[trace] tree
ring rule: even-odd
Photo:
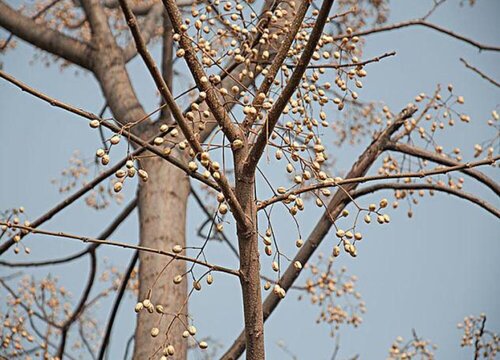
[[[334,1],[257,3],[207,2],[140,2],[83,0],[77,3],[56,0],[19,11],[0,1],[0,25],[11,34],[2,46],[9,49],[15,36],[37,47],[65,67],[73,65],[95,76],[106,104],[100,115],[78,108],[32,88],[2,70],[1,77],[42,100],[84,118],[103,137],[103,146],[95,151],[102,172],[37,219],[22,224],[22,208],[4,214],[1,252],[21,249],[25,237],[36,233],[88,242],[87,249],[73,256],[44,263],[65,262],[87,255],[91,262],[88,281],[77,306],[58,319],[59,304],[53,306],[54,315],[36,312],[3,281],[18,307],[43,321],[51,331],[46,335],[40,334],[44,352],[61,358],[68,353],[67,338],[77,323],[84,329],[91,321],[86,313],[96,276],[97,250],[101,245],[126,247],[136,251],[118,285],[106,290],[118,292],[97,356],[104,357],[118,307],[138,262],[136,311],[138,316],[134,339],[134,359],[175,352],[177,358],[187,358],[187,337],[196,339],[196,329],[189,324],[188,300],[192,292],[213,281],[212,273],[222,272],[239,278],[244,312],[244,330],[222,358],[238,358],[246,348],[247,359],[264,359],[264,323],[308,264],[316,249],[334,225],[337,239],[324,277],[306,286],[308,292],[337,280],[328,278],[336,256],[357,256],[361,233],[355,230],[359,220],[384,224],[391,222],[385,210],[390,204],[384,197],[376,204],[362,205],[357,198],[386,189],[394,190],[396,200],[413,199],[415,194],[444,192],[477,204],[497,218],[500,210],[477,196],[463,191],[462,179],[450,175],[458,171],[475,179],[499,196],[499,184],[475,167],[497,164],[498,114],[493,112],[494,139],[475,148],[478,161],[464,162],[459,148],[448,153],[434,141],[435,132],[446,126],[439,118],[445,118],[449,127],[458,122],[468,123],[471,119],[459,109],[464,100],[451,86],[415,97],[415,102],[394,113],[386,106],[361,101],[357,92],[367,74],[365,67],[395,55],[394,51],[361,60],[363,45],[369,35],[409,27],[423,26],[485,51],[498,52],[500,48],[483,44],[429,22],[428,18],[444,2],[439,0],[423,18],[387,25],[388,4],[384,1],[338,2],[333,13]],[[44,230],[42,224],[97,187],[97,198],[87,198],[89,205],[100,208],[99,197],[118,197],[135,176],[140,178],[137,196],[98,238]],[[271,212],[275,204],[283,205],[297,225],[297,214],[313,201],[325,210],[307,239],[297,238],[298,251],[287,268],[273,230]],[[185,232],[188,196],[200,183],[208,199],[197,198],[206,210],[210,231],[196,256],[188,256]],[[340,144],[372,138],[344,177],[334,176],[324,132],[330,127],[337,131]],[[160,105],[148,114],[135,91],[126,64],[139,54],[162,97]],[[239,270],[207,262],[203,253],[212,238],[224,238],[225,222],[238,239]],[[141,235],[139,246],[106,240],[137,205]],[[276,186],[263,160],[272,152],[278,165],[285,161],[289,180],[287,186]],[[262,303],[261,251],[273,257],[272,266],[278,277],[264,280],[264,289],[273,289]],[[189,72],[195,85],[174,98],[175,71],[179,68]],[[112,148],[125,140],[132,146],[123,159],[115,160]],[[329,322],[358,324],[358,317],[332,313]],[[157,39],[161,41],[162,51],[159,67],[147,46]],[[52,290],[51,299],[66,297],[49,279],[42,288]],[[87,171],[77,159],[70,175],[77,178]],[[367,175],[371,167],[387,152],[377,175]],[[17,353],[14,342],[5,344],[6,354]],[[189,96],[188,106],[183,112],[180,101]],[[442,174],[450,174],[447,183],[435,177]],[[99,185],[111,177],[110,190]],[[353,215],[345,207],[352,202],[356,207]],[[337,223],[348,218],[350,225],[342,228]],[[207,348],[207,342],[195,340],[200,348]],[[496,86],[496,81],[472,67]],[[343,112],[349,121],[335,120]],[[103,118],[108,108],[113,118]],[[358,189],[359,183],[373,183]],[[192,269],[206,269],[199,275]],[[214,213],[206,203],[214,203]],[[404,161],[410,157],[418,162]]]

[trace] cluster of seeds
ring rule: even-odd
[[[494,360],[500,352],[500,337],[498,334],[486,329],[485,325],[486,321],[486,314],[481,314],[478,316],[469,316],[465,317],[463,322],[458,324],[458,328],[463,330],[463,335],[460,343],[461,347],[471,347],[474,349],[475,359],[482,359]]]
[[[418,358],[418,359],[431,360],[435,359],[433,351],[438,347],[429,341],[419,338],[415,332],[412,340],[406,341],[400,336],[396,338],[391,347],[389,351],[388,360],[408,360]]]
[[[0,212],[0,220],[7,224],[2,225],[0,229],[0,240],[5,237],[13,239],[16,244],[14,248],[14,253],[18,254],[21,250],[19,246],[21,246],[26,254],[31,254],[31,249],[25,246],[21,241],[23,237],[28,234],[28,230],[20,230],[13,227],[11,225],[19,226],[20,225],[28,227],[32,224],[30,222],[27,218],[24,207],[20,206],[19,208],[10,209]]]
[[[146,311],[151,314],[156,313],[161,316],[160,323],[164,315],[169,315],[165,310],[165,308],[161,305],[154,305],[149,298],[144,300],[136,304],[134,309],[137,314],[142,311]],[[190,325],[185,328],[181,336],[185,339],[191,338],[194,339],[200,349],[207,349],[209,344],[205,341],[198,341],[194,338],[197,332],[196,326]],[[160,356],[160,360],[165,360],[167,357],[175,355],[175,348],[172,344],[168,343],[169,334],[168,331],[172,328],[169,326],[166,334],[164,334],[168,342],[162,346],[162,355]],[[153,327],[150,331],[151,337],[155,338],[160,335],[160,331],[159,327]],[[178,313],[172,321],[172,322],[178,319]]]
[[[361,299],[361,294],[354,288],[357,280],[356,276],[349,276],[345,267],[335,270],[333,268],[335,258],[332,256],[326,257],[319,253],[317,261],[306,265],[306,269],[309,269],[310,274],[305,283],[304,287],[298,289],[306,291],[312,304],[320,307],[320,313],[317,319],[318,323],[322,322],[330,325],[330,334],[333,338],[339,328],[344,324],[351,325],[356,327],[362,323],[362,314],[366,312],[366,308],[365,304]],[[300,295],[299,300],[304,296]]]

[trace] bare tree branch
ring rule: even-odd
[[[112,330],[118,310],[125,293],[129,281],[133,270],[138,260],[139,256],[139,251],[136,251],[133,256],[129,263],[129,265],[123,277],[120,287],[118,291],[107,323],[106,328],[100,349],[99,351],[98,360],[103,360],[110,340]]]
[[[96,249],[101,245],[97,244],[91,244],[85,249],[75,254],[68,256],[56,259],[44,261],[34,262],[18,262],[14,263],[6,261],[0,260],[0,265],[10,267],[37,267],[64,264],[78,259],[92,251]],[[107,227],[97,238],[103,239],[107,239],[125,220],[135,208],[137,205],[137,198],[134,198],[120,213]]]
[[[317,189],[333,187],[356,183],[362,183],[382,180],[408,178],[422,178],[440,174],[444,174],[456,171],[463,171],[466,169],[472,169],[479,166],[488,165],[493,165],[500,159],[500,155],[495,157],[478,161],[459,164],[452,166],[442,167],[442,166],[431,170],[393,174],[388,174],[369,176],[365,176],[354,178],[350,178],[343,180],[326,180],[322,182],[305,186],[295,190],[290,191],[284,194],[274,196],[274,197],[263,201],[257,206],[260,210],[276,202],[285,200],[292,195],[298,195],[303,193],[312,191]]]
[[[488,81],[497,87],[500,87],[500,83],[495,80],[487,75],[483,72],[475,67],[469,64],[465,59],[461,58],[460,59],[460,60],[465,66],[479,75],[484,79]]]
[[[318,42],[320,39],[331,8],[333,4],[334,0],[324,0],[321,8],[308,41],[304,48],[298,63],[285,87],[280,94],[273,106],[267,114],[267,118],[248,155],[245,160],[245,165],[246,171],[255,170],[269,139],[281,115],[283,110],[296,89],[312,57]]]
[[[76,240],[86,243],[114,246],[115,247],[119,247],[157,254],[167,256],[176,260],[186,261],[201,265],[215,271],[222,272],[237,276],[239,277],[239,271],[212,264],[193,258],[167,251],[119,242],[80,236],[62,232],[49,231],[27,226],[13,224],[9,222],[0,221],[0,225],[4,225],[13,228],[23,230],[28,233],[46,235],[48,236]]]
[[[354,199],[381,190],[385,190],[389,189],[394,190],[432,190],[450,194],[469,201],[479,206],[498,218],[500,218],[500,210],[496,209],[494,206],[472,194],[445,186],[437,185],[439,184],[415,183],[383,183],[379,184],[376,184],[359,189],[351,193],[351,195]]]
[[[350,35],[344,34],[339,35],[334,37],[335,40],[339,40],[344,37],[351,38],[355,36],[365,36],[378,33],[390,31],[403,28],[417,26],[421,26],[429,28],[471,45],[477,48],[481,51],[500,51],[500,47],[483,44],[464,36],[451,31],[422,19],[413,19],[415,20],[410,20],[387,25],[365,30],[364,31],[354,32]]]
[[[431,152],[424,149],[401,143],[396,143],[391,141],[386,144],[386,149],[396,151],[430,161],[447,166],[457,166],[461,164],[456,161]],[[460,171],[468,175],[482,183],[491,189],[498,196],[500,196],[500,185],[495,181],[479,171],[474,169],[463,168]]]
[[[48,25],[39,23],[30,18],[23,15],[18,11],[15,11],[2,0],[0,0],[0,26],[11,32],[16,36],[28,42],[37,47],[62,58],[70,62],[89,70],[92,68],[92,49],[87,44],[63,34],[48,27]]]

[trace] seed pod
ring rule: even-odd
[[[185,330],[182,335],[183,338],[188,338],[190,335],[188,331],[186,330]]]
[[[267,280],[264,286],[264,290],[266,290],[266,291],[270,289],[271,285],[272,284],[268,281]]]
[[[106,153],[104,149],[97,149],[96,154],[96,156],[100,158],[104,156]]]
[[[228,212],[228,208],[227,205],[223,204],[220,204],[219,208],[219,212],[222,214],[226,214]]]
[[[167,350],[167,354],[170,356],[173,356],[175,353],[175,349],[173,345],[168,345],[166,349]]]
[[[173,252],[177,254],[182,252],[183,250],[182,246],[177,244],[178,245],[175,245],[172,249]]]
[[[121,191],[123,187],[123,183],[119,182],[116,182],[113,186],[114,192],[118,193],[119,192]]]
[[[207,284],[210,285],[213,283],[213,276],[210,274],[208,274],[206,280]]]
[[[138,302],[135,306],[134,311],[137,313],[141,311],[144,307],[143,303],[142,302]]]
[[[110,142],[113,145],[117,145],[120,141],[120,137],[119,135],[115,135],[111,137]]]
[[[189,334],[193,336],[196,334],[197,330],[195,326],[191,325],[192,326],[189,326],[187,330],[188,330]]]
[[[138,175],[140,176],[142,181],[147,182],[149,177],[148,173],[144,170],[143,169],[139,169],[138,171]]]
[[[208,345],[205,341],[201,341],[199,344],[200,349],[204,349],[208,348]]]
[[[93,120],[91,120],[89,124],[91,128],[95,128],[99,127],[100,123],[99,120],[95,119]]]
[[[102,156],[101,160],[101,164],[105,166],[109,164],[110,160],[110,159],[109,155],[106,154]]]
[[[127,174],[127,173],[124,169],[120,169],[115,172],[115,176],[118,178],[122,178],[126,176]]]
[[[164,139],[160,137],[156,137],[154,140],[154,144],[158,146],[162,144],[163,144],[164,140]]]
[[[294,264],[293,264],[296,270],[300,270],[302,269],[302,265],[300,261],[295,261]]]
[[[333,255],[334,257],[338,257],[340,253],[340,248],[339,246],[335,246],[333,249]]]
[[[242,148],[244,144],[242,140],[238,139],[235,139],[232,143],[232,148],[233,150],[237,150]]]
[[[303,243],[304,243],[302,239],[297,239],[295,244],[297,248],[298,246],[298,248],[302,247]]]
[[[200,282],[198,281],[194,281],[193,284],[193,288],[198,291],[200,291],[202,287]]]
[[[266,255],[271,256],[272,254],[272,248],[271,246],[267,246],[266,245],[265,250]]]
[[[278,270],[279,272],[279,266],[277,262],[275,261],[273,261],[272,266],[273,271],[277,272]]]
[[[182,275],[179,275],[175,276],[173,280],[174,284],[179,284],[181,283],[183,278]]]
[[[365,215],[364,219],[365,223],[369,224],[371,222],[371,218],[370,215],[366,214],[368,215]]]
[[[198,166],[196,162],[192,161],[190,161],[188,165],[189,170],[194,172],[195,171],[198,169]]]
[[[156,337],[160,334],[158,333],[160,332],[158,328],[152,328],[151,331],[151,335],[152,337]]]

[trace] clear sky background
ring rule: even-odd
[[[340,333],[340,359],[360,353],[362,359],[384,359],[393,340],[399,335],[409,339],[412,329],[438,345],[437,359],[471,359],[471,351],[459,347],[461,333],[455,326],[467,315],[488,314],[487,328],[500,331],[500,268],[499,263],[500,241],[498,220],[478,207],[456,198],[440,194],[432,198],[425,197],[414,210],[414,219],[407,219],[405,205],[398,211],[389,210],[392,221],[389,226],[370,226],[356,259],[341,256],[336,266],[347,266],[349,273],[359,276],[358,287],[368,307],[363,323],[357,330],[345,326]],[[453,83],[457,93],[465,97],[464,111],[473,118],[470,125],[460,124],[439,140],[445,148],[463,147],[465,159],[472,159],[472,145],[494,135],[486,125],[492,110],[498,109],[500,91],[464,67],[458,57],[463,57],[496,79],[500,80],[499,55],[494,53],[478,53],[477,49],[453,39],[424,28],[413,28],[367,37],[364,59],[395,49],[397,56],[370,66],[360,98],[368,100],[383,100],[395,111],[402,108],[420,92],[431,93],[437,84]],[[2,80],[0,86],[0,209],[24,206],[32,220],[63,198],[49,181],[57,177],[75,150],[80,150],[85,158],[90,158],[100,144],[98,134],[89,128],[86,121],[33,98]],[[297,293],[291,291],[265,325],[268,359],[286,359],[287,355],[275,344],[282,339],[298,359],[330,359],[335,343],[328,335],[328,326],[314,323],[319,309],[306,301],[296,302]],[[5,71],[54,97],[97,113],[103,104],[100,90],[92,76],[69,69],[61,72],[57,66],[45,67],[39,62],[31,63],[34,50],[22,42],[18,49],[0,57]],[[225,350],[242,328],[242,309],[238,281],[218,274],[213,286],[192,298],[190,308],[201,336],[209,336],[223,344]],[[493,0],[479,0],[474,7],[460,7],[458,0],[450,0],[431,17],[431,21],[484,43],[498,45],[500,2]],[[117,204],[104,211],[95,212],[80,201],[47,223],[43,228],[96,236],[119,211]],[[34,236],[24,240],[32,249],[32,255],[4,255],[9,259],[23,260],[59,257],[82,249],[84,245],[70,241]],[[134,329],[133,297],[129,297],[122,305],[112,340],[110,359],[122,359],[125,344]],[[62,283],[77,295],[85,282],[88,260],[85,258],[71,265],[39,269],[35,275],[59,274]],[[129,66],[137,91],[147,110],[155,109],[154,86],[140,61],[136,59]],[[390,23],[421,16],[430,8],[432,1],[400,0],[391,2]],[[293,256],[295,233],[289,217],[278,216],[275,225],[281,245],[288,255]],[[337,168],[346,172],[369,140],[358,146],[347,146],[337,150]],[[108,258],[108,262],[124,270],[132,253],[127,250],[100,247],[99,253]],[[236,261],[224,245],[212,244],[208,252],[209,261],[235,267]],[[111,238],[135,243],[138,233],[135,212]],[[200,244],[196,232],[202,213],[191,199],[188,227],[189,244]],[[491,192],[466,179],[465,190],[476,193],[499,208],[500,202]],[[309,234],[320,212],[313,210],[299,216],[304,236]],[[97,315],[104,323],[111,300],[102,301]],[[319,250],[328,253],[333,245],[333,234],[329,234]],[[127,200],[133,197],[133,186],[127,186],[124,191]],[[498,180],[498,170],[486,169],[487,174]],[[0,267],[0,274],[7,275],[14,271]],[[378,201],[383,195],[379,193],[371,199]],[[269,260],[265,259],[264,268],[269,270]]]

